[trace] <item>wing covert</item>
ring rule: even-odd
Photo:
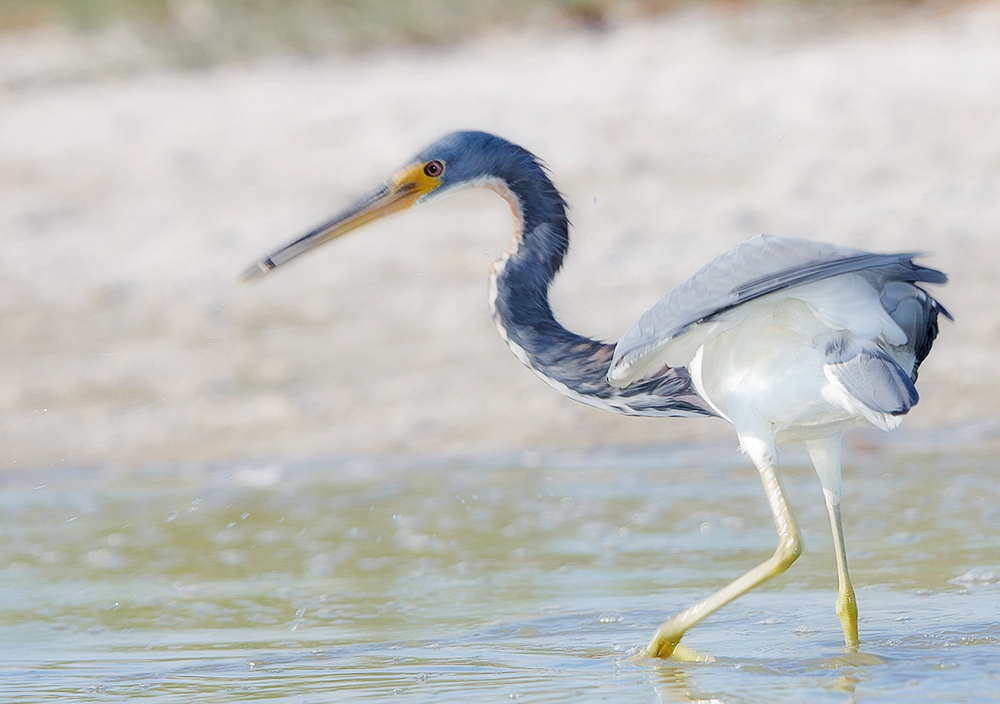
[[[749,239],[715,258],[653,306],[622,337],[617,344],[607,380],[615,386],[624,386],[643,376],[654,352],[696,325],[710,321],[742,304],[778,291],[851,272],[860,272],[879,286],[889,281],[944,283],[947,279],[944,273],[912,263],[915,253],[875,254],[856,249],[792,238],[763,234]]]

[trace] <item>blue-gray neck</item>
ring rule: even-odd
[[[530,153],[505,141],[506,148],[494,151],[495,156],[481,182],[506,196],[514,215],[516,228],[510,249],[495,263],[492,272],[492,311],[498,328],[518,357],[556,388],[579,401],[629,415],[715,415],[693,389],[687,370],[665,368],[656,376],[620,390],[609,385],[606,376],[615,346],[578,335],[566,329],[555,319],[549,303],[549,288],[568,250],[569,236],[565,202],[543,169]]]

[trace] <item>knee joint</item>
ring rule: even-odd
[[[775,553],[775,557],[782,570],[786,569],[794,563],[802,553],[802,541],[796,536],[792,536],[781,541]]]

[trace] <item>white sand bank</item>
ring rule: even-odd
[[[468,194],[360,233],[248,290],[237,289],[231,279],[252,260],[331,214],[438,135],[456,128],[484,128],[521,143],[547,160],[572,207],[576,245],[554,290],[555,308],[568,328],[614,340],[653,302],[715,254],[760,231],[807,237],[879,251],[924,251],[953,281],[936,292],[958,321],[946,324],[918,384],[923,400],[903,424],[913,432],[943,426],[976,441],[1000,434],[1000,302],[1000,5],[974,4],[949,13],[804,35],[761,28],[762,20],[693,14],[615,27],[601,34],[513,34],[451,49],[398,51],[309,62],[271,59],[246,67],[184,73],[155,72],[80,82],[6,81],[0,89],[0,468],[57,462],[143,462],[375,452],[462,452],[666,443],[717,436],[736,445],[722,421],[629,419],[567,401],[520,366],[496,335],[486,309],[486,270],[510,237],[507,208],[492,194]]]

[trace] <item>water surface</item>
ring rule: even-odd
[[[234,465],[82,468],[63,465],[0,475],[0,694],[4,701],[361,701],[485,701],[748,702],[981,701],[1000,694],[1000,476],[987,453],[881,451],[847,458],[844,505],[849,555],[860,606],[862,653],[845,655],[835,613],[836,570],[819,485],[801,456],[786,456],[783,476],[804,534],[806,552],[788,573],[737,601],[687,635],[686,644],[717,657],[715,663],[632,662],[626,658],[646,642],[659,622],[768,556],[776,539],[756,473],[738,455],[687,447],[682,450],[467,459],[339,459]]]

